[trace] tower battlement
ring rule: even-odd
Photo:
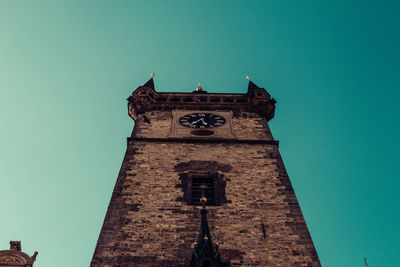
[[[152,77],[148,82],[136,89],[128,99],[128,111],[130,116],[135,120],[138,114],[141,114],[147,111],[151,111],[158,110],[165,111],[177,109],[182,110],[231,110],[236,113],[245,112],[249,112],[256,113],[267,118],[269,120],[273,118],[274,114],[276,101],[272,98],[264,88],[260,88],[251,81],[249,83],[248,90],[246,94],[207,93],[206,91],[194,91],[191,93],[156,92],[153,79]]]

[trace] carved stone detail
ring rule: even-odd
[[[1,250],[0,253],[0,267],[15,267],[17,266],[32,267],[38,254],[36,251],[32,257],[29,256],[25,253],[21,251],[21,242],[19,241],[10,241],[10,249],[8,250]]]

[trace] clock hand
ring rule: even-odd
[[[208,124],[204,121],[204,118],[202,118],[198,120],[191,123],[192,124],[194,124],[200,121],[204,122],[202,123],[206,125]]]

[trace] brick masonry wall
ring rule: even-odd
[[[193,242],[197,240],[200,223],[200,207],[187,205],[183,198],[184,191],[181,187],[180,173],[205,165],[210,171],[217,171],[223,175],[226,182],[225,192],[228,202],[220,206],[210,206],[208,216],[213,242],[219,242],[222,259],[231,262],[233,266],[320,266],[318,258],[291,184],[276,146],[268,144],[218,143],[186,143],[154,141],[130,141],[112,197],[91,265],[92,267],[155,266],[184,266],[188,264],[193,250]],[[166,132],[170,124],[170,113],[159,113],[151,118],[151,126],[141,119],[137,120],[133,136],[159,137]],[[245,118],[236,115],[235,131],[250,138],[272,138],[266,122],[261,118]],[[259,131],[256,127],[262,127],[263,135]],[[246,130],[246,123],[251,130]]]

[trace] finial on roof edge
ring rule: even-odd
[[[151,79],[152,78],[156,75],[155,72],[153,72],[149,75],[151,75]]]
[[[246,75],[246,79],[248,79],[250,81],[251,78],[250,75]]]
[[[197,86],[196,91],[202,91],[202,87],[200,86],[200,82],[198,82],[198,88]]]
[[[201,86],[200,87],[200,82],[198,82],[198,84],[197,88],[193,91],[192,92],[192,93],[205,94],[208,92],[206,90],[205,92]]]

